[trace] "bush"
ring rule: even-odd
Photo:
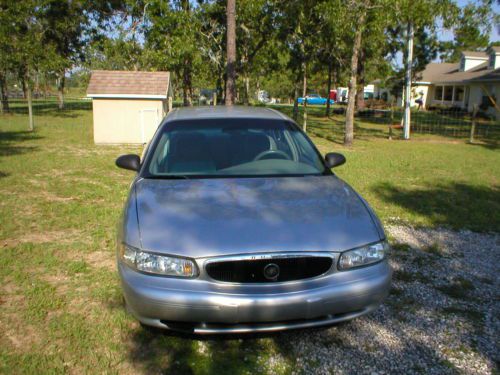
[[[389,102],[383,100],[371,99],[367,99],[369,100],[365,100],[365,107],[369,109],[390,109],[391,106]]]

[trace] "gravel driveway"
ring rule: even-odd
[[[271,373],[279,371],[280,363],[294,361],[294,373],[383,374],[395,373],[408,374],[499,374],[500,353],[499,347],[500,303],[499,274],[500,250],[500,234],[479,234],[466,231],[458,232],[443,230],[416,229],[398,226],[391,226],[386,228],[394,246],[390,261],[394,271],[393,289],[385,304],[373,314],[330,329],[307,330],[280,334],[277,340],[283,347],[279,354],[272,357],[266,370]]]

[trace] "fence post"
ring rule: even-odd
[[[394,107],[392,101],[391,104],[390,110],[389,127],[389,140],[392,140],[393,130],[394,112]]]
[[[212,100],[213,106],[216,106],[217,104],[217,91],[216,91],[212,93]]]
[[[469,143],[472,144],[474,143],[474,137],[476,125],[476,115],[477,117],[478,108],[477,104],[474,104],[473,109],[471,122],[471,126]]]

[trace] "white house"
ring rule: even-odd
[[[463,52],[459,63],[432,63],[427,66],[413,85],[411,103],[415,106],[415,100],[422,97],[424,106],[442,105],[462,108],[472,112],[474,105],[480,106],[490,102],[489,97],[498,98],[500,91],[500,47],[493,47],[484,52],[467,51]],[[490,105],[487,110],[492,114],[500,115],[496,109]]]
[[[425,70],[418,74],[412,86],[411,106],[417,106],[416,99],[422,99],[424,108],[434,105],[464,108],[471,113],[475,105],[487,107],[486,111],[500,119],[500,112],[492,105],[490,97],[497,101],[500,97],[500,47],[491,47],[486,52],[469,51],[463,52],[459,63],[431,63],[426,66]],[[375,97],[381,97],[387,90],[380,86],[380,81],[375,81]]]

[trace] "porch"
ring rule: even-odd
[[[430,88],[430,105],[441,105],[453,107],[467,108],[467,104],[469,95],[469,87],[462,84],[457,85],[449,84],[444,84],[442,85],[432,85]]]

